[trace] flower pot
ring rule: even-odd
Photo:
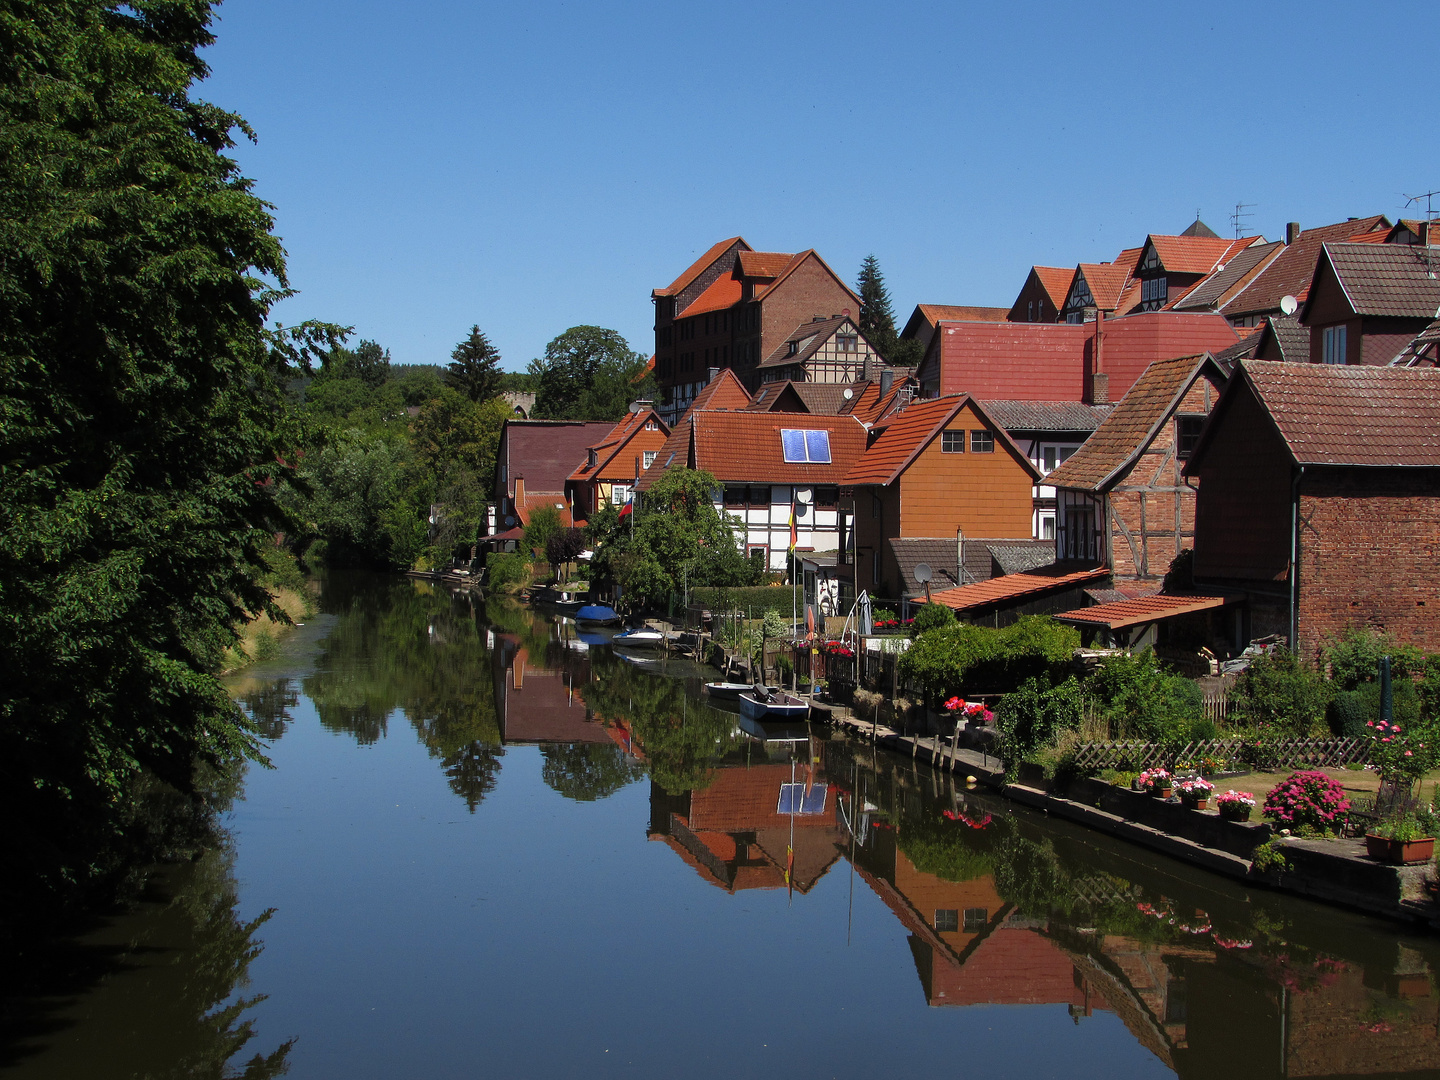
[[[1182,801],[1185,806],[1190,809],[1203,811],[1208,809],[1209,801],[1209,796],[1182,796]]]
[[[1434,838],[1430,837],[1407,841],[1397,840],[1372,834],[1366,834],[1367,853],[1370,857],[1383,862],[1394,864],[1406,864],[1426,862],[1434,856]]]
[[[1220,815],[1225,820],[1241,822],[1249,821],[1252,815],[1253,807],[1245,805],[1240,805],[1221,803],[1217,808]]]
[[[1169,799],[1173,794],[1173,786],[1166,786],[1162,787],[1157,785],[1150,790],[1154,797],[1161,800]]]

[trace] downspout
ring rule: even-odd
[[[1292,482],[1292,527],[1290,569],[1289,573],[1290,597],[1290,613],[1289,646],[1292,655],[1298,655],[1298,556],[1299,506],[1300,488],[1306,468],[1300,464]]]

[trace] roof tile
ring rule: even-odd
[[[1303,232],[1294,244],[1289,245],[1248,285],[1223,305],[1221,310],[1230,317],[1254,313],[1266,313],[1279,310],[1282,296],[1292,295],[1304,301],[1323,243],[1341,241],[1375,233],[1383,238],[1388,231],[1388,222],[1383,216],[1377,215],[1319,227]]]
[[[687,287],[732,245],[738,243],[749,249],[742,237],[737,236],[717,242],[710,248],[667,287],[654,290],[655,296],[670,296],[678,294]]]
[[[1440,315],[1440,247],[1422,247],[1409,245],[1346,243],[1326,243],[1324,252],[1339,279],[1356,314],[1433,319]]]
[[[999,602],[1015,600],[1031,595],[1071,587],[1110,576],[1105,567],[1078,568],[1074,563],[1053,563],[1048,566],[1029,571],[1001,576],[980,582],[932,593],[931,600],[961,612]]]

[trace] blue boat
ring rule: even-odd
[[[598,625],[605,625],[619,623],[620,617],[614,609],[606,605],[586,605],[579,608],[574,617],[578,623]]]

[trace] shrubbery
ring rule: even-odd
[[[1303,663],[1289,651],[1277,648],[1253,660],[1250,666],[1238,679],[1233,697],[1243,718],[1256,727],[1269,728],[1290,735],[1303,737],[1311,734],[1324,720],[1331,690],[1321,675]]]
[[[723,588],[710,586],[702,587],[692,586],[689,591],[691,604],[700,606],[715,612],[741,611],[748,617],[760,618],[767,611],[774,611],[789,619],[795,602],[793,590],[786,587],[760,586]]]
[[[1189,741],[1191,726],[1201,720],[1203,698],[1197,685],[1191,680],[1164,671],[1152,651],[1147,649],[1137,656],[1119,655],[1106,660],[1086,684],[1086,695],[1094,703],[1098,715],[1107,722],[1111,738],[1156,741],[1184,737]]]
[[[899,661],[901,676],[923,686],[930,695],[943,698],[955,692],[964,696],[1014,691],[1030,679],[1040,678],[1046,683],[1054,683],[1066,675],[1074,650],[1079,647],[1079,633],[1044,616],[1029,616],[999,630],[962,623],[933,630],[920,636]]]
[[[487,573],[486,586],[493,591],[502,591],[525,585],[530,581],[530,564],[521,552],[490,554],[487,559]]]
[[[1308,829],[1326,832],[1338,829],[1350,805],[1340,784],[1321,771],[1301,771],[1293,774],[1274,788],[1264,802],[1264,816],[1284,827],[1297,830]]]
[[[917,612],[912,622],[910,634],[912,638],[927,631],[956,625],[956,619],[952,610],[944,605],[928,601]]]

